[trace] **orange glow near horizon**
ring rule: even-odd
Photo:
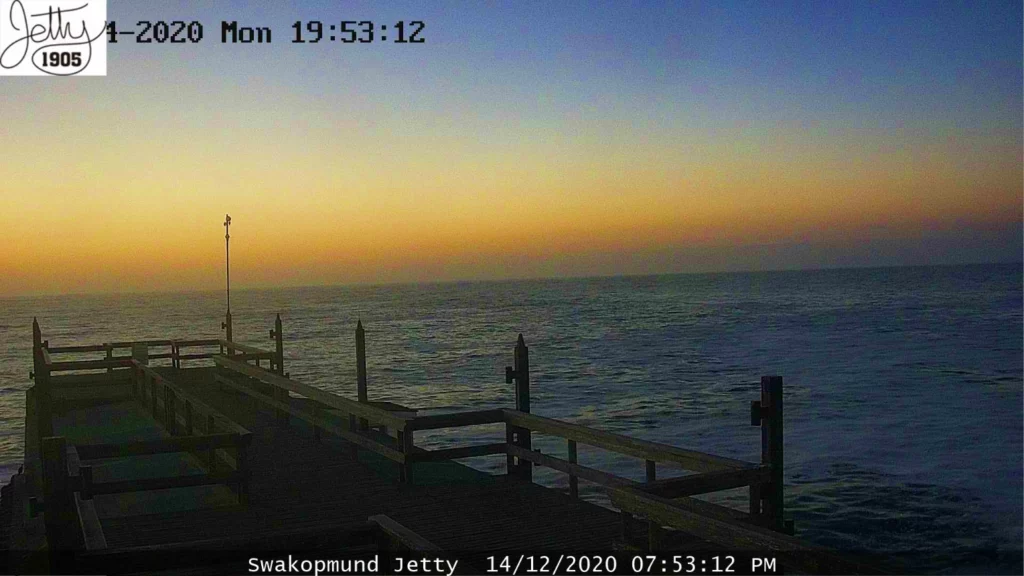
[[[700,256],[638,268],[633,261],[650,252],[786,244],[856,245],[883,237],[913,247],[921,236],[979,230],[1013,236],[1023,220],[1022,158],[1019,29],[1007,36],[1013,55],[983,45],[993,72],[973,79],[931,57],[927,50],[851,64],[850,79],[813,59],[779,71],[779,80],[756,73],[759,53],[740,52],[723,32],[720,46],[699,46],[701,58],[686,60],[648,47],[623,52],[624,63],[601,52],[604,68],[592,68],[568,46],[543,44],[551,60],[506,56],[479,38],[468,20],[433,26],[449,36],[415,50],[348,52],[343,60],[310,61],[314,49],[274,44],[262,52],[203,45],[205,60],[181,63],[170,49],[146,51],[118,44],[107,79],[4,79],[0,102],[0,295],[217,288],[223,284],[223,214],[232,214],[232,273],[238,287],[527,277],[548,274],[713,271],[723,266]],[[668,28],[665,46],[675,46],[696,34]],[[296,17],[282,6],[275,9],[286,24]],[[599,262],[582,268],[568,265],[576,260]],[[1008,89],[1001,73],[1016,70]],[[810,37],[815,50],[832,49]]]

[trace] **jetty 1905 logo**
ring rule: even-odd
[[[0,0],[0,76],[76,76],[106,76],[106,0]]]

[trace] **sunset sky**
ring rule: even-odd
[[[223,214],[232,214],[232,284],[241,287],[999,261],[1020,261],[1022,252],[1022,6],[1020,2],[447,2],[194,2],[109,0],[107,16],[125,30],[140,20],[201,20],[206,34],[199,44],[136,44],[127,36],[109,47],[107,78],[0,78],[0,294],[206,289],[223,286]],[[327,25],[345,20],[424,21],[424,44],[291,43],[294,21],[316,19]],[[273,28],[272,45],[228,45],[220,43],[220,21]]]

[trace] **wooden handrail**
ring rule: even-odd
[[[55,347],[49,347],[48,350],[51,354],[66,353],[98,352],[103,352],[107,348],[102,343],[97,345],[79,345]]]
[[[440,552],[444,550],[386,515],[376,515],[368,518],[367,521],[373,526],[378,529],[391,540],[395,541],[402,547],[414,552]]]
[[[132,359],[131,364],[135,369],[152,378],[162,386],[169,387],[181,398],[188,401],[197,412],[206,414],[213,417],[220,427],[227,431],[249,436],[250,431],[225,416],[220,412],[177,386],[170,380],[162,375],[151,367]],[[162,399],[157,398],[158,402],[162,403]]]
[[[563,472],[607,487],[628,486],[636,484],[634,481],[592,468],[584,466],[538,452],[520,447],[513,444],[508,444],[507,449],[509,455]]]
[[[346,399],[342,397],[273,373],[267,370],[236,361],[227,356],[217,355],[213,359],[218,366],[253,378],[261,382],[299,394],[330,407],[360,418],[364,418],[373,423],[379,423],[398,430],[404,430],[409,419],[396,415],[389,411]]]
[[[51,372],[81,370],[91,370],[124,367],[130,367],[132,361],[130,357],[120,357],[115,359],[86,360],[72,361],[63,361],[48,363],[47,366]]]
[[[738,460],[675,447],[670,445],[642,440],[514,410],[504,409],[506,423],[536,432],[560,437],[601,448],[653,461],[671,463],[687,470],[706,472],[722,470],[739,470],[751,468],[754,464]]]
[[[418,451],[408,455],[407,459],[412,462],[430,462],[454,460],[455,459],[507,453],[508,446],[505,442],[495,443],[443,449]]]
[[[703,473],[649,482],[637,487],[648,494],[668,498],[678,498],[761,484],[769,481],[771,473],[770,466],[762,465],[746,469],[738,470],[725,470],[714,472]]]
[[[174,344],[180,348],[185,347],[213,346],[221,344],[221,339],[217,338],[213,338],[211,339],[204,339],[182,340],[175,340]]]
[[[645,518],[655,523],[684,531],[714,544],[736,550],[753,550],[780,553],[783,564],[809,574],[873,574],[882,573],[877,566],[871,566],[843,556],[834,550],[808,543],[787,534],[736,519],[736,511],[713,504],[690,498],[672,500],[644,493],[639,486],[612,488],[609,492],[613,505],[626,513]]]
[[[224,346],[225,349],[230,350],[235,350],[252,354],[261,354],[269,351],[252,346],[239,343],[224,339],[217,340],[220,345]]]
[[[484,410],[414,417],[407,422],[406,430],[424,430],[449,428],[506,422],[503,409],[489,409]]]
[[[219,374],[214,376],[216,381],[242,392],[271,407],[281,410],[306,422],[317,428],[325,430],[357,445],[377,453],[400,464],[406,463],[406,457],[404,453],[380,442],[372,435],[355,430],[341,427],[321,416],[309,413],[235,382]]]

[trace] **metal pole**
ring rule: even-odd
[[[229,232],[229,228],[231,221],[230,216],[226,214],[226,219],[224,223],[225,229],[226,253],[226,273],[227,295],[227,312],[230,313],[230,258],[229,241],[230,237]]]
[[[230,256],[229,243],[230,237],[229,232],[229,228],[231,221],[231,217],[226,214],[226,218],[224,223],[225,229],[226,268],[227,302],[227,310],[225,320],[222,324],[222,328],[226,329],[226,340],[233,341],[232,317],[230,309]],[[234,353],[234,349],[229,349],[227,354],[231,355]]]

